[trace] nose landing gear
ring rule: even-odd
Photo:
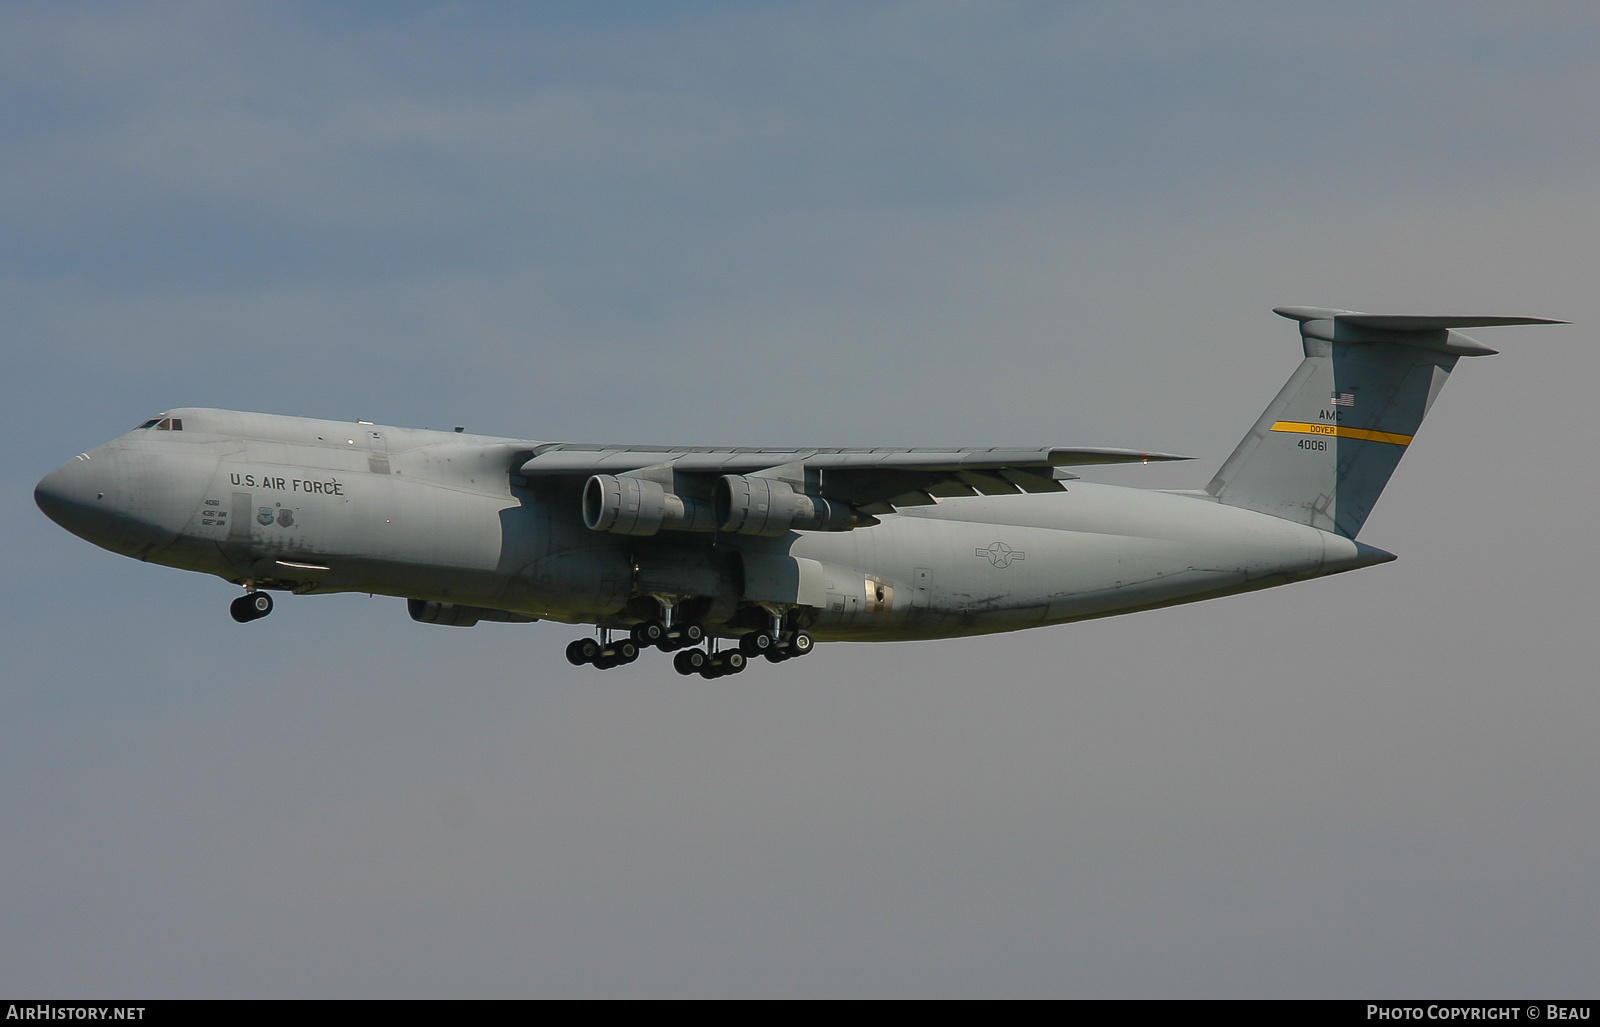
[[[235,599],[230,605],[230,613],[234,620],[240,623],[246,623],[266,616],[272,612],[274,604],[270,595],[262,591],[253,591]]]

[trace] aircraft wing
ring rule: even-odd
[[[1190,458],[1169,454],[1107,448],[881,448],[867,449],[833,448],[791,449],[638,446],[622,447],[557,443],[543,446],[518,469],[527,478],[608,475],[702,479],[706,485],[722,475],[749,475],[795,482],[812,495],[847,504],[864,515],[891,513],[896,507],[932,504],[936,498],[1063,491],[1060,479],[1076,476],[1059,468],[1084,465],[1179,460]]]

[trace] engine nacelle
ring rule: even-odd
[[[535,623],[538,618],[508,611],[415,599],[407,599],[407,608],[412,619],[422,623],[431,623],[452,626],[474,626],[481,620],[518,623]]]
[[[659,482],[639,477],[596,475],[588,479],[583,490],[582,507],[584,523],[591,530],[636,536],[654,535],[663,530],[710,531],[715,529],[708,512],[701,504],[668,491]]]
[[[740,475],[725,475],[717,480],[713,493],[713,508],[718,530],[749,535],[777,536],[792,530],[844,531],[853,527],[852,512],[847,505],[797,491],[787,481]]]

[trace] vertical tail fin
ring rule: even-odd
[[[1496,353],[1452,328],[1567,323],[1527,317],[1442,317],[1370,314],[1321,308],[1279,307],[1274,312],[1299,322],[1306,358],[1206,488],[1219,502],[1262,512],[1355,538],[1459,357]]]

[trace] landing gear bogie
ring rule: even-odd
[[[730,650],[710,656],[698,673],[707,680],[742,672],[749,665],[745,654],[737,650]]]
[[[674,670],[684,676],[697,674],[708,680],[742,672],[747,669],[751,660],[760,656],[775,664],[807,653],[813,648],[813,639],[806,632],[796,631],[781,639],[764,632],[752,632],[740,637],[738,647],[712,652],[713,645],[690,647],[686,639],[703,640],[706,636],[703,626],[691,622],[663,631],[663,637],[654,644],[665,651],[678,650],[672,661]],[[647,622],[631,630],[628,637],[608,642],[588,638],[575,640],[567,646],[566,657],[574,665],[589,665],[604,670],[635,662],[653,633],[641,629],[649,626]],[[642,644],[639,638],[640,634],[646,637]]]
[[[762,655],[770,662],[777,663],[809,654],[814,648],[815,644],[813,637],[806,631],[801,630],[793,633],[787,638],[762,651]]]
[[[652,644],[664,652],[672,652],[699,644],[705,637],[704,627],[697,623],[689,622],[684,624],[662,629],[661,637]]]
[[[591,665],[598,669],[605,670],[631,663],[638,658],[640,651],[639,645],[630,639],[605,644],[593,639],[578,639],[569,644],[566,651],[568,661],[576,665]]]

